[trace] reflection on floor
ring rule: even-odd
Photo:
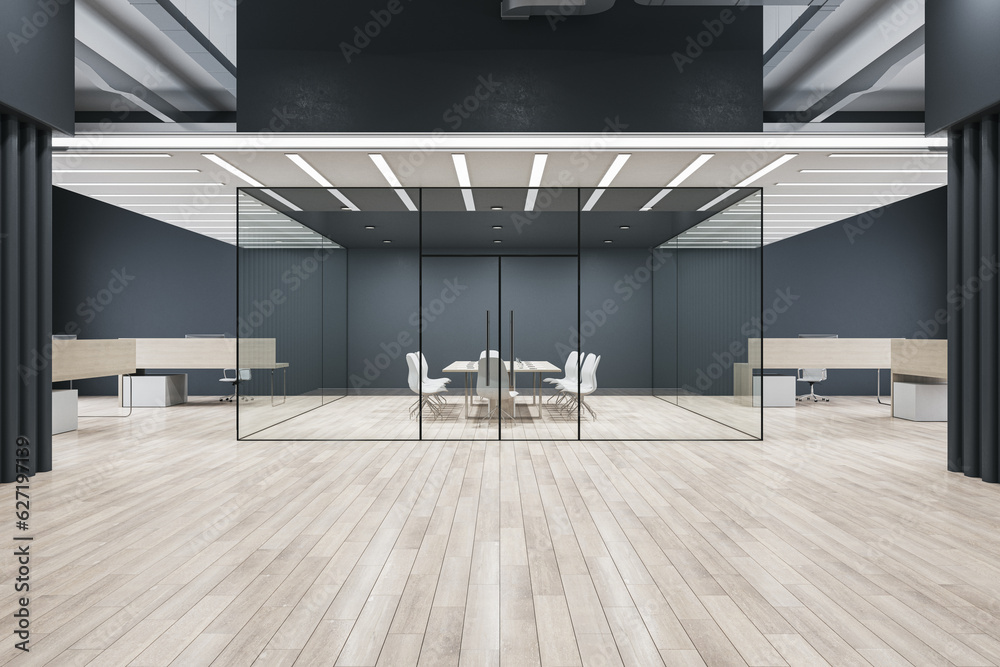
[[[211,399],[165,409],[137,409],[129,419],[82,418],[79,430],[54,437],[54,470],[31,480],[32,509],[31,654],[19,655],[10,643],[0,651],[0,663],[29,665],[553,665],[987,665],[1000,663],[1000,541],[997,486],[946,472],[946,424],[897,421],[872,398],[834,398],[832,403],[766,411],[764,442],[297,442],[236,442],[233,407]],[[115,400],[82,398],[82,413],[112,414]],[[0,595],[2,609],[12,610],[16,593],[8,585]]]
[[[455,440],[497,440],[499,430],[501,439],[524,440],[576,440],[578,433],[585,439],[687,440],[748,440],[760,431],[760,410],[738,405],[729,397],[683,397],[679,404],[651,396],[617,395],[594,395],[585,400],[598,417],[585,410],[579,423],[575,409],[566,410],[545,398],[541,405],[532,405],[530,398],[518,400],[514,420],[505,420],[501,430],[496,419],[485,419],[489,413],[488,402],[473,401],[467,415],[461,396],[451,396],[438,411],[424,407],[422,422],[408,416],[415,399],[410,396],[348,396],[323,404],[318,397],[290,397],[285,405],[272,408],[267,397],[240,404],[240,432],[242,437],[276,440],[314,439],[411,439],[420,437],[421,429],[424,439]]]

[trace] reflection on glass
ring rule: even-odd
[[[749,340],[761,335],[761,191],[714,188],[387,188],[244,188],[238,197],[239,365],[250,374],[240,387],[238,434],[243,439],[332,440],[734,440],[760,438],[762,408],[752,395],[761,360],[751,353]]]

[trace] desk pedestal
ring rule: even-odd
[[[78,430],[78,391],[74,389],[67,390],[53,390],[52,397],[52,435]]]
[[[146,375],[124,376],[122,387],[122,407],[167,407],[188,402],[188,374],[171,374],[169,375]]]

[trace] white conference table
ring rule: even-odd
[[[541,380],[540,375],[544,373],[561,373],[562,369],[547,361],[522,361],[513,363],[513,379],[510,389],[516,391],[516,374],[532,374],[532,401],[530,405],[539,405],[539,417],[541,413]],[[473,380],[472,376],[478,372],[478,361],[454,361],[443,369],[442,373],[465,373],[464,416],[468,419],[472,402]],[[510,361],[503,361],[504,365],[508,373],[512,372]]]

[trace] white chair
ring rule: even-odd
[[[422,352],[418,352],[421,363],[421,382],[425,385],[439,385],[446,389],[447,389],[446,385],[451,382],[451,378],[442,378],[432,379],[428,377],[429,367],[428,363]],[[447,402],[439,395],[435,394],[430,397],[439,402],[443,403]]]
[[[516,399],[518,392],[510,390],[510,378],[500,358],[491,355],[489,358],[483,357],[479,360],[476,391],[478,396],[487,399],[491,404],[496,403],[485,419],[491,419],[498,411],[502,422],[505,416],[514,422],[516,415]],[[511,413],[507,413],[503,406],[504,401],[511,401]],[[489,381],[487,384],[487,371],[489,375]]]
[[[406,360],[408,371],[408,383],[410,390],[419,396],[409,411],[410,418],[414,417],[415,413],[426,405],[437,416],[442,416],[437,400],[430,400],[431,398],[440,399],[438,395],[447,391],[443,385],[433,384],[425,384],[421,382],[421,374],[418,368],[417,353],[407,353]]]
[[[823,397],[815,394],[814,387],[816,383],[827,380],[827,369],[798,369],[797,381],[808,383],[810,390],[809,394],[795,397],[797,401],[810,400],[814,402],[818,402],[822,401],[829,402],[829,398]]]
[[[578,353],[575,351],[571,351],[567,358],[564,371],[564,377],[560,378],[546,378],[542,381],[549,384],[556,385],[556,389],[560,383],[575,384],[577,379],[578,369]],[[561,395],[557,393],[552,397],[550,397],[549,402]]]
[[[581,381],[577,383],[563,383],[559,385],[564,393],[570,397],[569,406],[586,408],[596,421],[597,415],[590,405],[585,403],[584,397],[594,393],[598,387],[597,380],[597,370],[601,359],[600,355],[589,354],[585,359],[581,371]]]
[[[238,394],[238,388],[239,384],[250,380],[252,376],[250,369],[223,369],[224,376],[218,380],[231,385],[233,393],[226,397],[220,397],[220,402],[225,401],[231,402]],[[251,401],[254,397],[243,397],[245,401]],[[233,376],[228,375],[229,370],[233,372]]]

